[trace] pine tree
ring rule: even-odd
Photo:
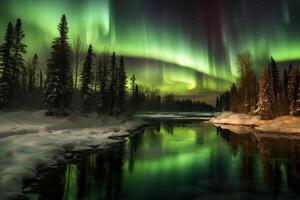
[[[239,110],[239,97],[237,88],[235,84],[233,84],[230,89],[229,98],[230,99],[229,102],[230,106],[229,106],[231,111],[236,112],[240,111]]]
[[[37,54],[34,54],[31,65],[29,66],[28,71],[28,90],[29,94],[31,94],[35,91],[36,87],[36,69],[37,71],[38,58]]]
[[[4,41],[4,42],[0,47],[0,109],[2,109],[10,107],[11,103],[12,94],[13,90],[12,85],[13,80],[12,73],[12,57],[11,50],[13,46],[13,34],[14,30],[12,25],[10,22],[7,27],[5,36]]]
[[[25,67],[23,56],[26,52],[26,48],[27,46],[22,42],[25,36],[22,26],[22,22],[20,18],[18,18],[14,27],[14,43],[12,49],[13,58],[12,62],[13,72],[12,70],[13,76],[13,87],[14,91],[18,92],[18,91],[22,85],[24,84],[20,85],[20,80],[26,75],[22,76],[22,73],[26,73],[25,70],[26,70]]]
[[[284,69],[283,76],[283,93],[286,98],[288,95],[288,73],[286,69]]]
[[[133,76],[130,79],[130,83],[131,89],[130,87],[131,93],[131,110],[134,111],[135,111],[137,100],[137,90],[136,85],[137,87],[135,75],[131,75]]]
[[[273,108],[273,96],[272,85],[271,87],[272,82],[270,74],[270,69],[268,68],[266,68],[263,73],[259,84],[259,99],[257,107],[257,113],[261,115],[262,119],[270,119],[274,117]]]
[[[66,115],[66,109],[70,107],[71,102],[72,92],[72,77],[70,63],[70,52],[71,54],[70,46],[68,42],[68,27],[67,20],[65,15],[62,15],[60,23],[58,27],[59,33],[59,37],[56,37],[52,43],[52,50],[50,58],[47,65],[47,75],[44,92],[44,100],[48,110],[47,114],[52,115]]]
[[[109,113],[112,115],[116,114],[116,109],[117,109],[116,105],[117,97],[117,74],[116,57],[115,52],[113,52],[113,54],[111,58],[111,61],[109,71],[109,76],[108,93],[108,105]]]
[[[127,79],[126,75],[124,59],[123,56],[121,56],[119,65],[118,74],[118,79],[117,84],[118,82],[117,101],[118,101],[117,104],[118,109],[117,114],[118,115],[122,113],[124,113],[126,102],[126,87]]]
[[[297,69],[293,66],[290,71],[289,75],[288,88],[288,94],[289,106],[289,110],[291,115],[296,115],[296,104],[298,91],[299,77],[299,73]]]
[[[272,84],[274,95],[276,101],[279,96],[279,91],[280,93],[279,88],[280,88],[279,85],[280,84],[279,73],[276,62],[275,61],[272,56],[271,59],[271,65],[270,63],[271,75]]]
[[[92,45],[90,45],[88,49],[84,64],[83,63],[83,67],[81,75],[81,94],[82,110],[82,114],[87,114],[91,112],[91,108],[92,88],[92,75],[93,61],[93,57],[94,57]]]

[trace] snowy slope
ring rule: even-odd
[[[142,125],[142,121],[134,121],[123,123],[110,117],[106,116],[99,119],[96,115],[91,116],[87,118],[75,114],[67,118],[56,118],[44,116],[44,111],[32,112],[24,112],[0,113],[0,193],[1,199],[6,199],[15,195],[21,191],[23,178],[30,178],[35,176],[37,167],[42,166],[49,166],[54,164],[60,159],[64,158],[66,151],[71,151],[86,150],[94,148],[105,148],[109,145],[117,141],[108,138],[111,136],[124,136],[128,135],[130,130],[136,129],[137,127]]]

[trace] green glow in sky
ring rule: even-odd
[[[129,76],[134,73],[137,77],[138,82],[152,87],[159,88],[162,93],[174,92],[179,95],[192,95],[196,96],[203,91],[221,92],[228,89],[231,83],[235,81],[238,74],[235,58],[236,54],[242,51],[250,50],[256,62],[255,70],[260,71],[262,65],[271,55],[278,61],[296,60],[300,58],[300,36],[290,29],[294,26],[290,11],[291,5],[285,1],[280,11],[281,15],[271,20],[262,18],[256,26],[249,26],[248,21],[231,11],[229,7],[220,19],[221,23],[220,33],[221,41],[217,42],[218,29],[212,34],[211,38],[204,34],[207,28],[205,25],[197,28],[203,32],[192,33],[192,28],[188,27],[180,16],[184,17],[183,11],[178,10],[176,21],[165,13],[158,21],[153,16],[149,16],[148,10],[144,10],[142,2],[132,0],[128,0],[122,4],[121,2],[112,0],[99,0],[77,1],[66,0],[62,1],[56,0],[51,1],[13,0],[3,3],[0,15],[0,35],[2,40],[5,27],[8,21],[14,21],[18,17],[22,18],[26,35],[26,43],[29,47],[28,59],[36,52],[45,60],[48,56],[48,53],[52,39],[57,35],[57,25],[62,14],[67,14],[70,30],[70,42],[78,35],[86,44],[92,43],[98,54],[107,49],[131,58],[142,59],[144,63],[137,64],[133,62],[128,63]],[[278,28],[275,30],[268,25],[278,23]],[[155,61],[155,64],[146,61]]]

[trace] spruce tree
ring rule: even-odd
[[[22,22],[20,18],[18,18],[14,27],[14,43],[12,48],[12,52],[13,56],[12,61],[13,85],[13,89],[16,93],[17,96],[17,93],[21,86],[22,86],[26,87],[20,82],[22,78],[24,78],[25,74],[24,75],[24,76],[21,74],[26,72],[23,55],[26,53],[26,47],[27,47],[23,42],[23,40],[25,36],[22,26]]]
[[[52,50],[50,58],[47,65],[47,75],[44,92],[44,97],[45,103],[48,109],[47,114],[52,115],[66,115],[66,109],[70,107],[71,102],[72,92],[72,78],[70,60],[70,56],[71,52],[69,43],[68,42],[68,27],[67,20],[65,14],[61,18],[60,24],[58,26],[59,33],[59,37],[56,37],[52,43]]]
[[[289,106],[289,110],[291,115],[295,115],[297,114],[296,109],[297,96],[298,92],[299,77],[299,73],[296,67],[293,66],[290,71],[289,75],[288,88],[288,94]]]
[[[271,62],[270,66],[271,74],[272,86],[274,94],[275,99],[276,101],[279,96],[279,91],[280,93],[279,88],[280,88],[279,86],[280,82],[279,73],[276,62],[275,61],[272,56],[271,58]]]
[[[37,54],[34,54],[33,59],[32,57],[32,62],[28,69],[28,90],[29,94],[31,94],[35,91],[36,87],[36,73],[38,61],[38,57]]]
[[[130,79],[130,83],[131,89],[130,87],[131,93],[131,99],[130,97],[131,105],[131,110],[134,111],[136,107],[135,107],[137,102],[136,102],[137,100],[136,93],[137,95],[136,90],[136,85],[137,87],[135,75],[131,75],[133,76]]]
[[[90,45],[88,49],[86,57],[84,62],[82,71],[81,76],[81,96],[82,110],[82,114],[85,115],[91,112],[91,107],[92,107],[91,103],[92,95],[92,75],[93,61],[93,57],[94,57],[92,45]]]
[[[118,79],[117,84],[118,82],[117,101],[117,107],[118,107],[117,111],[117,115],[124,113],[126,102],[126,87],[127,79],[126,75],[124,59],[123,56],[121,56],[119,65],[118,74]]]
[[[4,42],[0,47],[0,109],[6,109],[11,106],[11,101],[13,89],[12,87],[13,81],[12,71],[13,73],[12,66],[12,57],[11,50],[13,46],[13,35],[14,31],[13,27],[11,23],[9,23],[7,27],[5,36],[4,41]]]
[[[259,84],[259,99],[257,107],[257,113],[261,115],[262,119],[270,119],[274,117],[273,108],[273,97],[274,99],[271,83],[272,85],[272,80],[270,75],[271,71],[269,68],[266,68],[263,73]]]
[[[116,108],[117,96],[117,74],[116,57],[115,52],[113,52],[111,59],[111,61],[109,69],[109,77],[108,94],[108,105],[109,113],[112,115],[116,114],[117,106]]]

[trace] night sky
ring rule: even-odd
[[[135,74],[139,83],[160,89],[162,93],[172,92],[181,97],[190,97],[211,102],[215,99],[216,93],[227,90],[238,75],[235,59],[236,54],[248,50],[252,53],[255,61],[254,69],[259,73],[272,55],[280,64],[300,60],[300,0],[294,0],[141,0],[91,0],[87,1],[61,0],[0,0],[0,34],[2,42],[6,26],[9,21],[15,21],[18,16],[23,20],[26,37],[25,42],[28,46],[27,58],[31,58],[35,52],[39,55],[43,63],[47,59],[52,39],[57,33],[57,25],[62,14],[66,14],[69,22],[70,32],[70,43],[78,34],[86,44],[92,43],[97,54],[107,50],[117,52],[117,54],[126,56],[129,75]]]

